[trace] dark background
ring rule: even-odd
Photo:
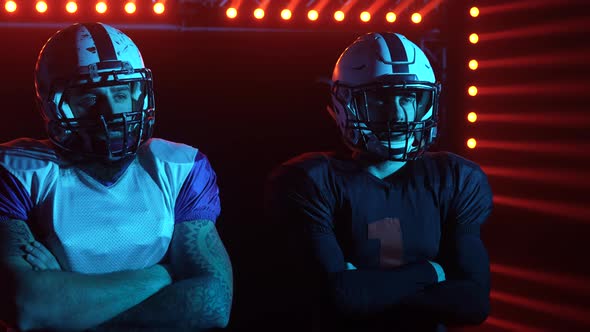
[[[456,1],[447,21],[442,23],[447,41],[448,69],[444,88],[445,132],[440,147],[462,155],[495,172],[488,173],[496,198],[496,209],[482,233],[493,264],[492,312],[486,324],[467,330],[480,331],[579,331],[590,330],[589,236],[590,232],[589,185],[590,117],[588,113],[590,48],[585,40],[589,31],[588,1]],[[281,308],[281,294],[267,285],[288,287],[293,280],[277,280],[272,265],[282,259],[269,245],[274,226],[263,220],[262,202],[263,184],[270,171],[280,163],[303,152],[331,150],[340,146],[339,135],[326,111],[327,88],[316,81],[321,77],[329,77],[340,52],[367,28],[354,27],[288,30],[280,26],[213,29],[139,29],[129,24],[115,25],[128,34],[140,48],[147,66],[154,72],[157,111],[156,136],[196,146],[207,155],[217,173],[222,202],[222,214],[216,224],[233,262],[235,281],[235,296],[231,327],[252,329],[266,321],[275,323]],[[1,98],[0,142],[24,136],[44,138],[43,126],[34,108],[33,69],[38,50],[53,32],[67,24],[15,24],[3,17],[0,22]],[[527,55],[531,59],[518,66],[483,67],[475,72],[468,72],[464,64],[471,57],[489,60]],[[485,40],[486,33],[520,30],[543,26],[521,35]],[[396,29],[416,41],[426,30],[399,24]],[[510,3],[524,6],[486,15],[482,8]],[[484,121],[495,114],[523,115],[525,121]],[[467,7],[479,5],[483,12],[479,19],[466,19]],[[480,96],[470,99],[464,91],[471,83],[480,85]],[[476,110],[482,120],[469,126],[464,117],[469,110]],[[479,45],[469,45],[465,39],[470,32],[482,33]],[[468,137],[476,137],[482,144],[475,150],[466,149],[464,143]],[[508,150],[505,145],[491,142],[533,143],[516,150]],[[569,55],[547,62],[538,59],[551,54]],[[519,93],[515,85],[534,85],[529,92]],[[495,94],[493,87],[513,87]],[[498,168],[513,170],[509,174],[498,172]]]

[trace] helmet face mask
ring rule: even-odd
[[[135,155],[140,145],[151,137],[155,118],[153,84],[151,71],[144,67],[142,58],[135,44],[123,33],[109,26],[98,23],[91,24],[76,24],[58,32],[46,43],[39,56],[35,73],[37,97],[50,140],[74,160],[98,161],[110,163],[126,159]],[[68,61],[60,60],[59,55],[65,51],[77,50]],[[72,49],[72,42],[78,47]]]
[[[435,81],[433,72],[424,53],[415,45],[400,35],[391,33],[381,34],[371,33],[360,37],[342,53],[335,67],[331,92],[332,96],[332,106],[329,110],[341,131],[345,143],[354,151],[369,155],[372,159],[379,160],[407,161],[420,157],[433,142],[436,137],[438,114],[438,98],[441,86]]]

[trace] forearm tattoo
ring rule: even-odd
[[[231,263],[224,247],[211,221],[200,220],[176,225],[169,251],[174,282],[143,302],[98,327],[95,331],[108,331],[112,327],[172,328],[176,331],[195,331],[212,328],[219,327],[227,323],[231,308],[233,287]]]
[[[23,250],[23,246],[32,242],[34,238],[29,228],[23,220],[7,220],[0,222],[0,258],[5,259],[11,257],[21,257],[25,254]]]
[[[228,316],[231,305],[233,285],[231,264],[227,253],[212,222],[205,219],[178,225],[174,235],[171,248],[171,260],[173,272],[177,274],[175,278],[182,279],[196,277],[203,277],[200,282],[195,283],[194,287],[190,287],[191,295],[185,297],[185,305],[194,309],[189,310],[200,314],[189,317],[191,326],[210,326],[214,322],[218,322]]]

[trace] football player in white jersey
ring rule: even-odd
[[[220,207],[216,175],[206,157],[196,148],[151,137],[155,118],[154,95],[151,71],[145,67],[139,49],[128,36],[113,27],[99,23],[73,24],[54,34],[40,51],[35,70],[35,84],[37,101],[47,129],[48,140],[19,139],[0,145],[0,271],[7,281],[0,284],[1,301],[0,320],[21,330],[83,330],[90,329],[195,330],[224,327],[228,324],[233,292],[232,270],[228,256],[215,227]]]

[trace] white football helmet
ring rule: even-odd
[[[35,70],[35,84],[37,101],[46,125],[46,130],[51,141],[60,148],[76,158],[99,160],[113,162],[134,155],[141,144],[151,137],[155,118],[154,94],[151,71],[145,67],[140,51],[131,39],[120,31],[108,25],[100,23],[85,23],[72,25],[56,33],[45,43],[38,57]],[[83,116],[74,111],[74,105],[70,105],[70,97],[77,92],[103,88],[114,89],[125,89],[131,98],[127,96],[124,111],[116,114],[103,114],[96,110],[89,112]],[[95,98],[85,102],[84,106],[91,110],[99,102]]]
[[[368,33],[358,38],[341,54],[334,68],[331,85],[332,103],[328,110],[336,122],[347,145],[354,151],[366,154],[375,159],[380,160],[406,161],[415,159],[422,155],[434,141],[436,137],[440,84],[436,82],[435,75],[427,57],[419,47],[402,35],[395,33]]]

